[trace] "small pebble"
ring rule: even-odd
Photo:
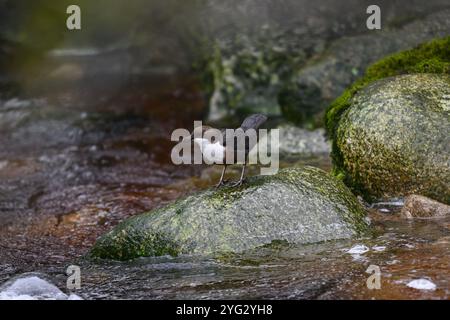
[[[411,195],[406,197],[404,206],[400,213],[401,216],[408,219],[419,218],[424,218],[439,217],[450,216],[450,206],[426,197],[418,195]]]

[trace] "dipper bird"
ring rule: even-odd
[[[230,146],[227,146],[226,129],[217,129],[222,133],[223,141],[211,141],[204,137],[204,133],[213,128],[209,126],[201,126],[201,137],[199,138],[194,136],[194,130],[190,136],[190,139],[194,141],[199,147],[205,160],[209,163],[219,164],[223,165],[222,173],[219,181],[216,187],[219,187],[225,184],[224,177],[227,166],[226,157],[231,151],[234,156],[233,164],[238,163],[238,159],[239,155],[244,158],[240,179],[230,186],[235,187],[242,185],[244,177],[249,152],[257,143],[259,139],[259,135],[257,130],[267,119],[266,115],[258,114],[254,114],[247,117],[242,123],[240,127],[235,130],[234,142],[232,146],[234,150],[229,150]],[[251,141],[245,138],[245,133],[250,129],[256,130],[256,141]],[[243,138],[244,143],[237,143],[237,139],[241,138]]]

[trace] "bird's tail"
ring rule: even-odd
[[[245,131],[249,129],[257,129],[267,120],[267,116],[266,116],[262,114],[254,114],[249,116],[242,122],[241,128]]]

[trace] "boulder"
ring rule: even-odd
[[[450,203],[450,76],[446,74],[413,74],[386,78],[375,82],[362,89],[350,100],[348,107],[340,116],[334,132],[333,158],[336,173],[344,179],[347,185],[370,200],[396,197],[415,193],[424,195],[445,203]]]
[[[424,218],[435,217],[439,217],[450,216],[450,206],[420,195],[411,195],[407,197],[406,196],[404,206],[400,212],[401,216],[409,219],[417,217]]]
[[[281,241],[298,244],[306,244],[335,239],[349,238],[367,231],[369,224],[364,210],[356,198],[345,186],[342,182],[320,169],[312,167],[281,169],[276,175],[250,177],[245,184],[238,188],[226,187],[218,189],[210,189],[188,196],[162,208],[127,219],[99,239],[91,251],[90,256],[111,259],[126,260],[142,256],[158,256],[163,255],[235,253]]]

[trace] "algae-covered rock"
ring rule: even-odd
[[[247,183],[238,188],[224,187],[220,189],[210,189],[187,197],[167,206],[126,220],[99,239],[90,253],[95,257],[124,260],[142,256],[150,256],[188,254],[208,254],[232,252],[238,252],[279,241],[303,244],[335,239],[348,238],[368,230],[368,223],[363,209],[353,194],[347,189],[343,183],[320,169],[310,167],[282,169],[278,174],[270,176],[258,176],[249,178]]]
[[[344,177],[346,184],[369,199],[401,196],[414,193],[421,194],[446,203],[450,203],[450,74],[415,74],[391,77],[374,82],[358,92],[350,101],[350,105],[342,114],[334,132],[334,151],[339,157],[339,162],[334,163],[336,171]]]
[[[277,95],[281,85],[289,79],[291,73],[305,61],[306,54],[302,42],[291,40],[295,38],[295,33],[264,26],[257,33],[250,35],[240,34],[230,41],[216,42],[214,51],[207,62],[205,86],[210,97],[209,106],[209,120],[217,120],[232,115],[258,112],[270,115],[280,115],[277,99]]]

